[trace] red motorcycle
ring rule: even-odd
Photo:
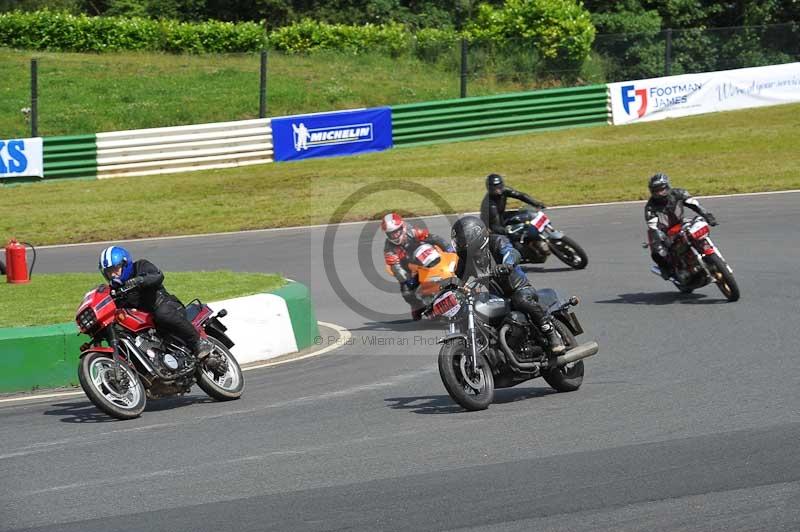
[[[670,280],[682,293],[689,293],[710,283],[716,283],[723,295],[731,302],[739,300],[740,291],[733,275],[733,271],[709,236],[710,227],[707,221],[701,216],[697,216],[691,220],[676,224],[667,230],[667,236],[671,239],[670,256],[675,268],[675,275]],[[661,275],[660,269],[654,265],[650,269],[654,274]],[[648,243],[643,247],[649,247]]]
[[[225,333],[226,327],[219,321],[228,313],[223,309],[215,314],[208,306],[195,299],[186,308],[187,316],[201,336],[212,344],[212,353],[199,364],[187,345],[174,336],[158,334],[151,314],[134,309],[119,308],[115,301],[127,291],[123,289],[112,290],[109,285],[101,285],[86,294],[76,314],[76,320],[80,333],[88,335],[92,339],[81,346],[78,374],[80,384],[89,399],[102,411],[118,419],[131,419],[139,416],[145,407],[146,400],[187,393],[195,382],[212,398],[222,401],[238,399],[244,391],[244,380],[240,366],[229,350],[234,344]]]

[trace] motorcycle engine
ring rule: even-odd
[[[506,334],[506,341],[510,349],[513,350],[519,360],[524,361],[530,361],[538,358],[543,354],[543,350],[536,344],[535,339],[531,333],[530,328],[532,325],[522,313],[515,311],[507,316],[503,323],[510,325],[510,327]]]
[[[536,344],[536,337],[530,332],[533,326],[526,316],[520,312],[514,311],[509,314],[504,321],[504,324],[511,325],[506,333],[506,342],[508,346],[514,353],[520,361],[526,361],[526,362],[540,358],[544,352],[541,347]]]
[[[137,347],[141,352],[145,353],[149,361],[157,367],[162,373],[169,374],[179,372],[186,367],[185,356],[177,351],[173,353],[165,350],[162,339],[152,330],[147,334],[138,336],[135,342]]]

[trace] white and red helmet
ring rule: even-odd
[[[392,243],[398,245],[403,244],[406,238],[406,224],[400,215],[396,213],[388,213],[382,218],[381,227],[386,234],[388,240]]]

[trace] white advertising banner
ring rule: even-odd
[[[614,125],[618,125],[714,112],[790,103],[800,101],[800,62],[787,64],[657,78],[608,84],[611,96]]]
[[[37,138],[0,140],[0,178],[27,177],[43,177],[43,146],[42,137]]]

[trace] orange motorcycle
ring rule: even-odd
[[[444,251],[438,247],[430,244],[424,243],[417,247],[413,254],[413,258],[409,262],[409,270],[415,277],[417,281],[416,292],[418,296],[427,306],[440,291],[443,285],[456,277],[456,270],[458,263],[458,254]],[[394,277],[390,267],[386,265],[386,271]]]

